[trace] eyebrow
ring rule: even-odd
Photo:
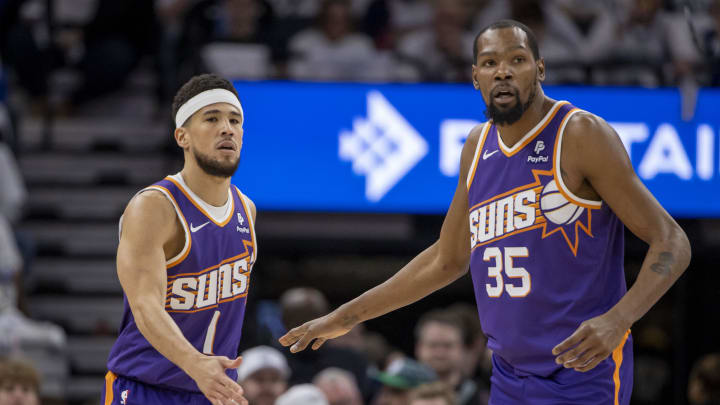
[[[209,110],[205,111],[202,115],[206,115],[222,113],[223,112],[217,109],[212,109],[214,110]],[[231,113],[229,114],[238,116],[242,118],[242,115],[234,110],[229,112]]]
[[[521,45],[517,45],[507,49],[506,53],[507,52],[510,52],[518,49],[522,49],[527,50],[526,46]],[[496,51],[486,51],[478,54],[478,57],[491,55],[498,54],[498,52]]]

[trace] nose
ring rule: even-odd
[[[494,76],[494,80],[498,81],[502,81],[512,79],[513,75],[512,71],[509,65],[505,61],[501,61],[498,65]]]
[[[224,118],[226,119],[223,119],[223,124],[221,128],[221,135],[232,136],[234,135],[234,131],[232,126],[228,118]]]

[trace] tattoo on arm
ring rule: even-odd
[[[671,272],[671,267],[674,260],[672,252],[661,252],[658,256],[658,260],[650,266],[653,271],[658,274],[668,276]]]

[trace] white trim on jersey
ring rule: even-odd
[[[547,121],[554,117],[557,110],[563,105],[568,103],[567,101],[561,100],[556,102],[553,106],[543,118],[539,123],[529,131],[517,142],[511,147],[506,146],[503,141],[498,128],[496,127],[497,136],[499,145],[502,150],[507,154],[512,154],[525,145],[527,139],[535,135],[538,131],[541,128],[545,125]]]
[[[248,223],[251,233],[251,238],[253,245],[253,251],[251,259],[251,262],[255,262],[257,255],[258,248],[257,243],[254,224],[254,219],[251,211],[250,210],[250,201],[248,197],[242,193],[239,188],[236,187],[237,190],[244,203],[246,214],[248,218],[249,224]]]
[[[467,174],[466,182],[467,190],[469,191],[474,175],[476,169],[479,164],[480,153],[489,132],[490,123],[486,122],[483,126],[481,132],[481,136],[479,137],[475,152],[469,170]]]
[[[160,186],[151,185],[137,192],[133,197],[134,198],[141,193],[152,190],[161,192],[171,203],[182,225],[185,236],[185,241],[182,251],[174,257],[166,261],[166,266],[184,256],[190,245],[190,232],[187,224],[179,208],[172,197],[165,189]],[[123,217],[122,215],[119,220],[119,229],[118,236],[121,237]]]
[[[557,146],[555,152],[554,173],[557,183],[561,190],[571,198],[571,202],[578,204],[583,204],[592,208],[598,208],[602,206],[602,200],[597,201],[584,199],[575,195],[564,183],[560,169],[560,163],[564,131],[567,124],[572,116],[573,115],[583,110],[575,109],[567,114],[558,130],[558,135]]]
[[[233,211],[230,209],[232,204],[232,197],[233,199],[231,188],[228,188],[228,199],[224,205],[220,206],[214,206],[204,201],[191,190],[184,181],[184,180],[180,172],[176,174],[168,176],[171,178],[179,183],[179,184],[192,200],[204,209],[214,222],[221,224],[225,223],[229,217],[233,215]]]

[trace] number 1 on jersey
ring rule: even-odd
[[[220,311],[216,310],[211,320],[207,330],[205,339],[203,347],[203,354],[212,355],[213,353],[213,348],[216,328],[218,320],[220,316]]]
[[[486,290],[489,297],[496,298],[500,297],[505,290],[509,295],[515,298],[519,298],[527,296],[531,288],[531,280],[530,275],[524,267],[513,267],[513,258],[520,257],[528,257],[528,251],[527,247],[508,247],[504,248],[504,254],[499,247],[489,247],[484,250],[483,256],[483,260],[487,262],[494,258],[494,266],[488,267],[488,277],[495,278],[495,285],[488,283],[486,285]],[[505,283],[502,273],[504,269],[509,278],[519,278],[521,282],[519,286],[511,283]]]

